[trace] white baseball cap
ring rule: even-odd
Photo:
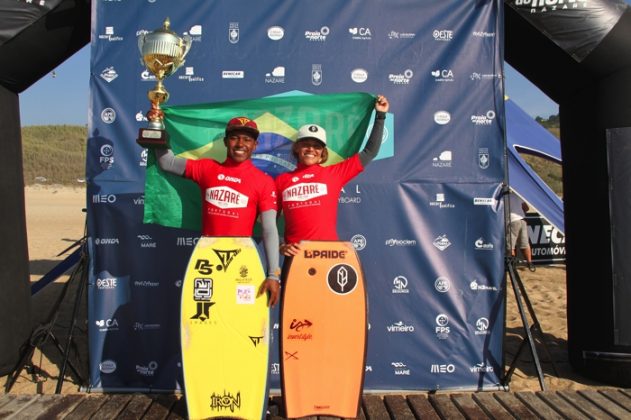
[[[296,138],[296,142],[305,139],[312,138],[321,141],[326,147],[326,132],[323,128],[318,125],[314,124],[309,124],[301,126],[298,132]]]

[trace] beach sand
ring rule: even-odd
[[[84,236],[86,192],[82,187],[28,186],[25,190],[26,209],[31,281],[36,281],[67,256],[71,250],[62,255],[57,255]],[[606,385],[587,379],[574,372],[568,362],[567,347],[565,266],[538,267],[535,273],[519,268],[518,272],[540,323],[544,339],[551,354],[550,358],[541,344],[537,345],[538,353],[545,376],[545,384],[549,390],[570,390],[602,388],[610,388]],[[60,311],[53,333],[64,347],[80,281],[71,281],[69,287],[65,289],[69,275],[67,274],[54,283],[47,286],[32,298],[32,309],[34,326],[50,320],[52,310],[65,290],[67,295],[59,305]],[[34,365],[42,369],[34,375],[24,369],[10,392],[31,394],[40,393],[50,394],[55,392],[61,359],[61,353],[49,339],[43,347],[43,353],[37,348],[32,357]],[[505,360],[508,368],[515,355],[524,335],[523,324],[518,312],[513,290],[509,283],[507,297],[507,315],[505,345]],[[541,389],[531,354],[526,346],[518,360],[509,386],[512,391],[536,391]],[[80,359],[71,358],[81,374],[87,377],[87,352],[86,297],[84,292],[79,309],[79,322],[74,330],[74,348]],[[79,381],[68,368],[62,390],[63,394],[80,392]],[[556,364],[557,374],[554,373],[551,359]],[[0,382],[4,387],[7,377],[2,377]]]

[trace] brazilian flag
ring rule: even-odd
[[[336,163],[358,152],[366,133],[374,106],[375,96],[364,93],[347,93],[320,95],[297,94],[293,92],[288,94],[257,99],[165,107],[165,125],[170,137],[171,148],[176,156],[190,159],[211,158],[221,162],[226,158],[226,150],[223,141],[225,126],[230,119],[237,116],[244,116],[256,121],[260,132],[257,148],[252,156],[253,162],[257,167],[273,177],[296,168],[290,151],[298,129],[304,124],[318,124],[327,131],[327,146],[329,150],[328,164]],[[149,153],[146,175],[144,222],[192,230],[201,230],[201,197],[198,186],[189,180],[163,172],[155,162],[154,153]]]

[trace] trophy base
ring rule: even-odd
[[[138,137],[136,141],[142,147],[151,149],[156,148],[169,148],[169,136],[166,130],[159,129],[141,128],[139,130]]]

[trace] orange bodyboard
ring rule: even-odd
[[[348,418],[357,416],[363,384],[367,330],[367,307],[363,275],[358,257],[351,243],[332,241],[302,241],[300,255],[293,257],[289,265],[283,286],[281,313],[281,374],[283,399],[287,417],[292,418],[317,415],[325,415]]]

